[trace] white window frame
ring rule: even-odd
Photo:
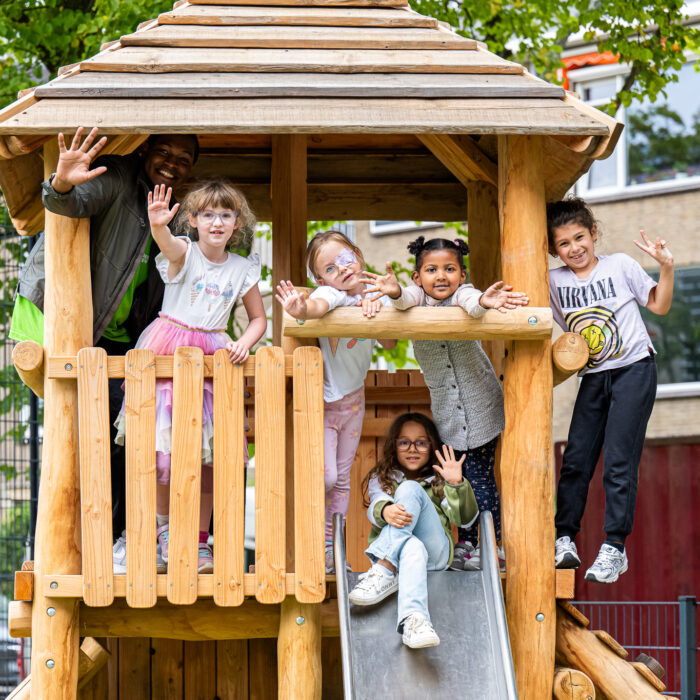
[[[618,142],[614,154],[609,157],[617,159],[617,181],[615,185],[590,189],[588,185],[590,171],[583,175],[575,186],[576,193],[592,203],[639,197],[656,194],[674,192],[700,188],[700,176],[631,185],[627,185],[627,143],[626,132],[623,131],[622,137]],[[616,90],[620,89],[629,70],[629,64],[609,64],[605,65],[585,67],[570,71],[567,74],[572,90],[582,96],[587,83],[590,83],[605,79],[616,78]],[[626,109],[622,106],[615,117],[626,125]],[[585,102],[593,107],[607,103],[607,99]],[[692,55],[687,57],[687,63],[691,63],[699,59],[700,57]]]
[[[370,234],[374,236],[379,236],[388,235],[401,232],[431,228],[441,228],[445,226],[444,222],[421,222],[417,223],[414,221],[395,221],[385,224],[378,224],[375,220],[370,220]]]

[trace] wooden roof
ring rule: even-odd
[[[56,79],[29,92],[0,113],[0,159],[0,183],[14,217],[29,200],[16,179],[25,180],[30,170],[37,171],[37,161],[25,157],[58,132],[96,124],[104,134],[193,133],[221,136],[209,144],[216,152],[228,138],[229,150],[238,146],[233,136],[267,135],[276,133],[365,134],[372,148],[383,148],[370,135],[412,135],[407,143],[426,153],[425,140],[432,134],[483,136],[479,146],[487,153],[494,134],[546,134],[562,194],[593,161],[611,154],[622,125],[583,104],[560,88],[532,76],[521,66],[488,52],[481,43],[459,36],[437,20],[414,12],[401,0],[179,0],[172,10],[140,25],[135,32],[105,46],[97,55],[60,71]],[[124,153],[134,139],[123,138],[111,150]],[[34,201],[32,217],[37,218],[40,207]],[[26,231],[26,217],[15,216]]]

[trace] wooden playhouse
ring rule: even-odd
[[[21,343],[15,354],[19,372],[45,399],[44,439],[35,562],[20,574],[10,622],[13,635],[32,637],[32,677],[14,697],[52,698],[302,698],[339,697],[338,610],[323,564],[322,368],[319,351],[291,334],[419,338],[464,337],[483,339],[505,389],[506,419],[500,463],[506,561],[506,608],[519,695],[528,700],[552,697],[556,647],[559,662],[587,671],[604,697],[657,697],[654,686],[555,603],[573,596],[573,578],[553,566],[552,323],[548,302],[545,202],[561,197],[592,163],[613,151],[622,126],[572,96],[409,8],[405,0],[179,0],[172,9],[24,95],[0,113],[0,184],[18,232],[30,235],[46,230],[46,347]],[[465,319],[460,309],[383,313],[372,321],[360,320],[359,310],[337,310],[322,320],[284,329],[279,307],[273,311],[274,347],[262,349],[242,367],[183,348],[171,359],[137,351],[116,358],[92,347],[88,223],[43,212],[39,183],[56,168],[56,133],[70,133],[83,124],[111,137],[105,152],[128,154],[152,133],[197,133],[202,149],[194,175],[228,175],[242,187],[260,219],[272,221],[273,279],[305,284],[306,220],[468,220],[472,281],[481,288],[502,277],[529,294],[532,306],[505,316],[490,312],[481,320]],[[368,410],[354,474],[347,543],[350,561],[360,570],[367,525],[359,501],[359,481],[372,463],[391,416],[411,406],[428,411],[427,391],[418,371],[368,377]],[[158,576],[155,569],[154,378],[173,377],[175,385],[170,571]],[[127,574],[112,575],[107,377],[124,377],[129,415],[127,431]],[[214,574],[197,576],[198,409],[204,377],[214,377],[216,420],[228,427],[215,433]],[[245,404],[256,449],[256,551],[254,572],[244,572],[241,432]],[[102,653],[91,638],[106,638],[111,660],[96,673]],[[244,401],[244,376],[255,398]]]

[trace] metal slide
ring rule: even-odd
[[[464,699],[469,700],[516,700],[517,693],[495,546],[495,540],[491,512],[483,512],[480,518],[482,570],[471,572],[445,571],[428,573],[428,594],[431,619],[441,641],[440,646],[423,649],[409,649],[402,644],[401,635],[396,632],[397,598],[395,594],[374,606],[363,607],[351,605],[347,595],[357,581],[360,574],[347,572],[342,517],[336,513],[334,520],[335,554],[338,599],[342,657],[344,694],[346,700],[367,700],[371,698],[410,700]]]

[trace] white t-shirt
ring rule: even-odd
[[[581,334],[589,345],[589,361],[579,374],[613,369],[625,366],[649,356],[649,351],[654,349],[640,314],[638,305],[647,306],[650,290],[658,284],[643,269],[639,264],[626,254],[618,253],[611,255],[598,255],[598,262],[588,278],[580,280],[571,269],[565,266],[551,270],[549,274],[551,304],[554,318],[563,330]]]
[[[197,244],[186,237],[182,237],[188,244],[185,260],[182,268],[172,280],[168,279],[169,260],[161,253],[156,257],[156,266],[165,284],[162,313],[192,328],[205,330],[226,329],[234,302],[245,294],[260,280],[261,264],[257,253],[245,258],[229,252],[226,260],[221,263],[213,263],[205,257]]]
[[[362,387],[371,363],[374,345],[377,340],[358,338],[332,338],[320,337],[318,341],[323,355],[324,367],[324,401],[328,403],[338,400]],[[353,296],[344,291],[325,285],[317,288],[310,295],[309,299],[323,299],[328,303],[330,311],[339,306],[355,306],[362,296],[358,295]],[[383,305],[392,305],[385,295],[381,300]]]

